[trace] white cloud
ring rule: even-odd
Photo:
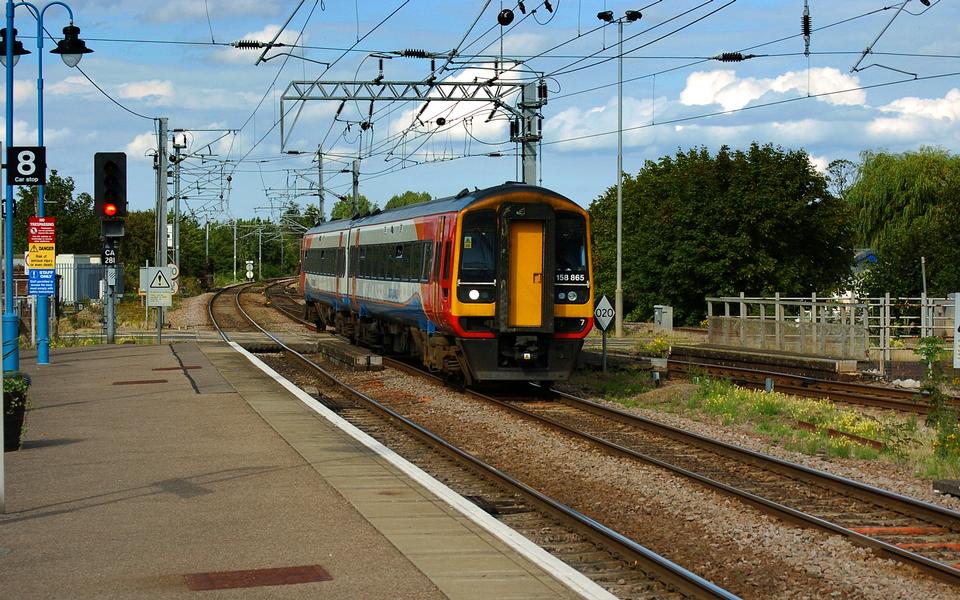
[[[34,125],[24,120],[14,119],[14,145],[24,145],[29,146],[36,145],[38,130]],[[68,142],[72,140],[72,133],[70,129],[66,128],[56,128],[44,127],[44,145],[47,145]],[[5,130],[6,123],[4,119],[0,119],[0,131]]]
[[[590,107],[570,107],[546,119],[544,126],[545,139],[552,140],[574,138],[600,132],[613,131],[617,130],[617,98],[611,98],[605,105]],[[625,129],[644,126],[651,122],[653,105],[649,99],[640,100],[630,97],[623,97],[623,125]],[[587,149],[610,148],[616,146],[616,136],[608,135],[588,138],[558,145],[557,149],[567,151]],[[634,129],[633,131],[624,131],[624,146],[645,146],[654,142],[660,127]],[[662,103],[666,100],[660,99],[657,103]]]
[[[489,103],[444,101],[433,100],[425,108],[423,103],[410,104],[410,108],[394,116],[375,121],[375,143],[388,137],[398,136],[406,130],[405,136],[396,138],[387,144],[388,148],[395,147],[392,158],[418,154],[420,159],[432,160],[461,153],[468,149],[474,152],[495,151],[495,146],[484,146],[484,142],[496,144],[507,141],[509,126],[503,109],[498,109],[493,120],[487,121],[493,107]],[[489,79],[493,73],[490,69],[476,68],[466,70],[443,81],[468,83],[480,79]],[[347,103],[342,118],[361,120],[367,117],[369,103],[360,103],[360,114],[353,103]],[[514,95],[504,99],[504,104],[513,104]],[[435,89],[429,97],[440,96]],[[509,81],[512,75],[504,75],[504,81]],[[445,119],[445,125],[439,125],[439,118]],[[357,127],[353,127],[350,135],[355,135]],[[485,67],[494,67],[491,63]]]
[[[915,97],[907,97],[896,100],[880,108],[880,111],[925,118],[953,122],[960,120],[960,90],[953,88],[947,92],[944,98],[926,99]]]
[[[118,87],[118,96],[123,99],[154,100],[164,101],[173,97],[173,85],[171,81],[167,80],[147,80],[145,81],[133,82],[122,84]]]
[[[522,33],[512,33],[504,37],[503,42],[503,54],[507,57],[517,55],[532,55],[537,54],[553,45],[551,37],[537,33],[520,32]]]
[[[131,142],[126,145],[125,149],[127,156],[136,161],[153,161],[152,157],[146,153],[150,150],[155,150],[157,146],[157,135],[153,132],[147,132],[136,136]]]
[[[927,139],[931,143],[950,141],[960,138],[960,130],[957,126],[960,122],[960,90],[953,88],[947,92],[943,98],[926,99],[915,97],[903,97],[879,108],[880,112],[894,115],[879,117],[870,122],[867,129],[870,134],[882,138],[895,138],[900,140]]]
[[[233,64],[254,64],[262,52],[262,49],[240,49],[230,47],[219,50],[214,56],[217,61]],[[280,29],[280,25],[272,24],[259,31],[248,32],[241,36],[240,40],[255,41],[270,43]],[[298,43],[299,31],[295,31],[288,28],[282,32],[276,42],[291,45]],[[279,52],[292,52],[291,48],[282,48],[269,52],[266,57],[268,59]],[[305,34],[299,39],[299,43],[304,44],[308,41],[309,36]],[[277,57],[276,62],[284,59]],[[301,61],[292,58],[290,60]]]
[[[815,95],[855,88],[860,85],[858,77],[845,74],[834,68],[816,68],[810,70],[809,74],[805,71],[791,71],[774,78],[738,78],[733,70],[718,70],[706,72],[694,72],[688,76],[686,86],[680,96],[681,103],[690,106],[698,106],[718,104],[725,110],[734,110],[742,108],[771,92],[786,94],[790,92]],[[866,101],[866,93],[862,90],[822,96],[816,99],[836,105],[863,105]]]
[[[826,174],[828,166],[831,161],[827,158],[823,156],[816,156],[810,155],[809,160],[812,166],[821,174]]]
[[[45,85],[45,92],[64,96],[84,96],[89,97],[94,96],[98,93],[96,89],[87,79],[82,76],[69,76],[50,85]]]
[[[14,105],[25,103],[29,100],[36,100],[36,80],[15,80],[14,85]]]

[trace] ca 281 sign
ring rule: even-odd
[[[8,146],[6,159],[7,174],[7,185],[33,186],[46,184],[46,171],[45,146]]]

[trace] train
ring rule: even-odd
[[[356,342],[386,354],[405,355],[419,360],[428,370],[461,379],[466,384],[506,381],[532,381],[547,383],[569,379],[584,341],[591,329],[594,299],[589,214],[574,201],[543,187],[513,182],[484,189],[464,190],[454,196],[378,212],[366,216],[324,222],[306,231],[301,246],[299,288],[309,314],[321,332],[328,327]]]

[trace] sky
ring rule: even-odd
[[[695,147],[740,149],[755,141],[807,152],[820,171],[833,159],[857,160],[862,151],[904,152],[935,145],[956,153],[960,144],[960,7],[957,2],[872,0],[808,0],[812,30],[807,47],[800,31],[804,0],[550,0],[524,0],[525,15],[512,0],[66,0],[92,54],[85,55],[77,70],[66,67],[44,41],[44,131],[48,168],[75,179],[78,191],[92,192],[93,154],[99,152],[126,151],[130,210],[153,209],[156,191],[153,163],[157,150],[157,118],[165,118],[184,144],[181,178],[184,211],[202,219],[273,218],[286,203],[317,204],[318,152],[322,155],[326,215],[338,197],[352,193],[352,160],[360,158],[359,192],[380,205],[407,189],[440,197],[520,179],[517,145],[509,141],[509,110],[479,102],[395,102],[281,101],[293,81],[371,81],[382,73],[384,81],[502,81],[503,105],[517,106],[516,84],[544,80],[549,94],[541,109],[543,139],[539,148],[538,181],[586,207],[616,182],[618,111],[618,25],[600,22],[596,13],[609,9],[617,19],[628,10],[641,10],[642,19],[623,23],[623,170],[635,175],[647,161]],[[18,37],[33,54],[21,58],[14,71],[14,145],[37,144],[37,22],[23,6],[14,12]],[[58,39],[69,18],[66,9],[54,4],[45,12],[44,27]],[[279,31],[279,43],[256,65],[263,50],[231,47],[238,39],[270,42]],[[435,59],[400,56],[407,49],[434,53]],[[738,52],[750,58],[734,62],[717,60],[722,54]],[[512,24],[497,24],[502,9],[514,10]]]

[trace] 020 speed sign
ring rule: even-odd
[[[46,177],[45,146],[7,146],[7,185],[25,186],[46,185]]]
[[[616,313],[608,298],[604,295],[597,304],[594,311],[595,321],[599,329],[604,332],[609,328],[610,324],[614,318]]]

